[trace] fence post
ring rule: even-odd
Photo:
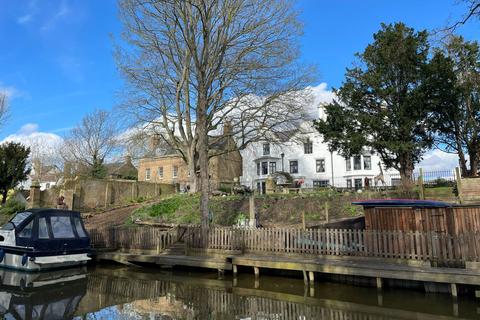
[[[329,206],[328,201],[324,203],[325,218],[326,222],[329,222]]]
[[[462,202],[462,193],[461,178],[461,174],[460,169],[461,168],[457,167],[455,169],[455,174],[457,189],[458,196],[458,200],[461,205]]]
[[[419,196],[421,200],[425,200],[424,180],[423,173],[423,168],[420,168],[419,171],[418,183],[419,191]]]
[[[249,198],[249,221],[250,227],[256,227],[255,207],[255,196],[252,194]]]

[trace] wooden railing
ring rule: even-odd
[[[443,264],[456,264],[468,261],[480,261],[480,233],[466,233],[456,236],[441,233],[427,232],[379,231],[340,229],[298,229],[276,228],[244,229],[222,228],[210,228],[203,232],[200,227],[192,227],[186,232],[185,239],[188,248],[231,250],[240,250],[245,253],[257,253],[296,254],[322,256],[353,256],[404,259],[439,262]]]
[[[142,250],[155,251],[159,253],[175,242],[177,241],[177,228],[166,230],[154,227],[118,227],[114,228],[106,228],[89,230],[92,248],[101,248],[123,250]]]

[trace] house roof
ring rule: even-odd
[[[107,168],[107,173],[108,175],[112,175],[124,177],[136,177],[138,173],[136,167],[128,160],[124,162],[109,163],[104,166]]]

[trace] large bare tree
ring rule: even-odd
[[[119,68],[127,83],[125,110],[134,115],[136,120],[155,130],[157,134],[183,157],[188,166],[191,179],[191,190],[201,190],[202,225],[206,225],[208,221],[208,203],[209,181],[208,160],[218,152],[212,146],[219,143],[218,134],[223,130],[224,135],[235,137],[238,142],[230,148],[243,148],[249,143],[264,137],[267,131],[284,131],[292,128],[303,116],[303,107],[309,100],[309,93],[303,89],[311,82],[312,70],[297,63],[299,52],[298,40],[302,30],[293,1],[285,0],[120,0],[120,16],[124,26],[123,43],[118,45],[116,56]]]
[[[105,173],[104,163],[106,158],[112,154],[116,147],[117,143],[118,128],[110,113],[103,110],[96,110],[91,113],[86,115],[77,126],[70,130],[65,138],[65,142],[62,151],[62,155],[65,161],[76,164],[89,175],[95,177],[103,177]]]

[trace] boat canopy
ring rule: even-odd
[[[81,251],[90,247],[90,239],[88,234],[85,229],[79,212],[73,211],[54,209],[32,209],[16,214],[7,224],[2,227],[3,230],[15,230],[15,241],[17,246],[26,247],[33,247],[35,251],[50,251],[62,252]]]

